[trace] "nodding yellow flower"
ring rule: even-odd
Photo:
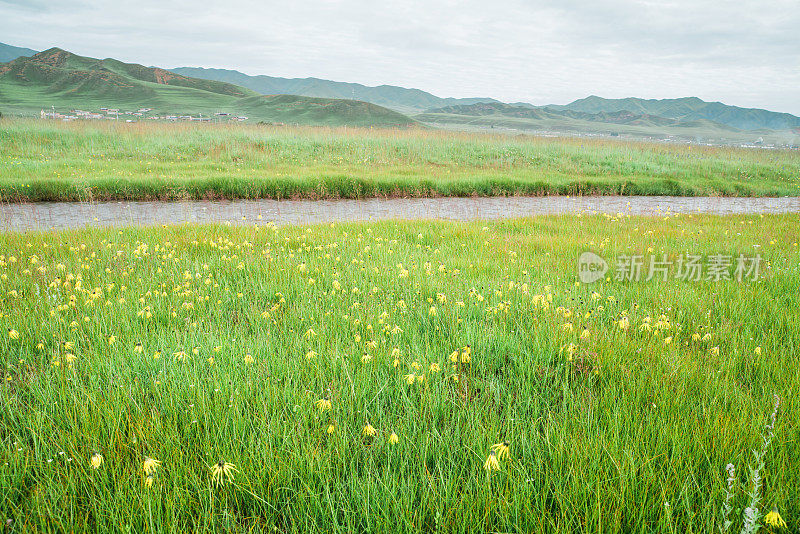
[[[19,333],[14,329],[8,329],[8,335],[10,339],[14,339],[14,340],[19,338]]]
[[[192,350],[192,354],[195,355],[199,355],[199,347],[194,347]]]
[[[437,314],[436,308],[435,306],[431,306],[428,311],[428,315],[431,316],[436,316]]]
[[[155,478],[151,475],[148,475],[145,480],[145,486],[149,488],[152,487],[154,479]]]
[[[304,337],[307,339],[313,337],[314,337],[317,335],[313,329],[309,329],[305,332]]]
[[[112,335],[108,337],[108,341],[109,345],[113,345],[115,343],[116,339],[117,338],[113,335]]]
[[[389,437],[389,443],[392,444],[396,444],[399,442],[399,438],[397,434],[393,431]]]
[[[589,328],[584,327],[584,328],[580,335],[580,339],[584,339],[584,340],[589,338],[590,333],[588,329]]]
[[[334,424],[330,424],[327,429],[327,433],[329,434],[333,434],[335,431],[335,426]]]
[[[499,459],[508,458],[510,457],[509,448],[509,442],[506,441],[492,445],[491,450],[496,453]]]
[[[700,341],[701,337],[699,333],[693,333],[691,339],[694,341]]]
[[[406,383],[410,385],[414,383],[415,379],[416,378],[414,373],[409,373],[411,374],[404,375],[403,378],[406,382]]]
[[[366,353],[365,352],[361,358],[362,363],[370,363],[373,358],[373,356]]]
[[[321,411],[331,410],[332,406],[332,404],[330,400],[326,399],[320,399],[315,402],[315,404],[319,409]]]
[[[498,460],[496,452],[492,450],[489,455],[484,465],[484,469],[487,471],[500,470],[500,466]]]
[[[755,354],[757,355],[761,355],[762,351],[762,348],[759,346],[757,346],[754,350]]]
[[[137,342],[134,348],[134,352],[137,353],[142,353],[143,351],[143,346],[141,342]]]
[[[63,344],[65,350],[70,351],[72,351],[74,348],[74,343],[70,341],[68,341]]]
[[[441,370],[440,366],[436,363],[432,363],[430,367],[430,372],[435,373],[440,371]]]
[[[783,519],[780,515],[778,511],[777,506],[773,506],[772,510],[765,517],[765,522],[770,525],[774,527],[781,528],[787,528],[787,525]]]
[[[36,344],[36,349],[40,351],[44,349],[44,344],[40,342]]]
[[[254,362],[254,360],[251,354],[249,353],[247,353],[244,358],[244,362],[247,364],[250,364]]]
[[[620,329],[624,331],[628,330],[629,326],[629,320],[627,316],[624,316],[618,320],[617,324]]]
[[[221,460],[211,467],[212,479],[213,482],[220,485],[226,482],[233,482],[233,473],[237,471],[234,464]]]
[[[719,347],[717,346],[714,347],[710,349],[710,354],[714,356],[718,356],[720,352]]]
[[[669,336],[665,338],[664,339],[664,345],[668,345],[671,344],[673,338],[671,337],[673,336]]]
[[[306,353],[305,357],[306,355],[307,360],[310,360],[316,357],[317,355],[316,351],[310,350]]]
[[[161,463],[160,461],[149,457],[146,457],[143,463],[143,469],[146,475],[151,476],[155,473],[157,468]]]
[[[363,435],[366,436],[375,436],[377,432],[376,430],[371,424],[367,423],[365,427],[363,429]]]
[[[560,329],[565,332],[573,332],[574,328],[573,324],[571,323],[565,323],[561,325]]]
[[[97,469],[103,464],[104,460],[103,456],[99,453],[95,452],[91,458],[90,460],[91,466],[95,469]]]
[[[161,352],[160,350],[156,350],[153,356],[154,360],[158,360],[161,356]]]

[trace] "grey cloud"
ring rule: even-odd
[[[794,0],[753,1],[701,0],[512,0],[476,1],[414,0],[378,3],[356,0],[301,0],[294,2],[238,0],[210,4],[184,0],[61,0],[57,2],[0,0],[0,20],[4,21],[2,42],[33,48],[63,47],[81,54],[169,67],[182,65],[233,68],[251,74],[299,77],[311,76],[376,85],[385,83],[420,88],[441,96],[489,96],[508,101],[530,101],[537,104],[565,102],[591,94],[613,97],[637,96],[659,98],[693,95],[732,104],[800,113],[800,5]]]

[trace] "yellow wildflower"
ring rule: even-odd
[[[91,466],[95,469],[97,469],[103,464],[104,460],[103,456],[100,453],[96,452],[93,455],[90,460]]]
[[[157,468],[161,463],[160,461],[149,457],[146,457],[143,463],[143,468],[146,475],[150,476],[154,474]]]
[[[778,511],[777,506],[773,506],[772,510],[764,518],[766,523],[774,527],[781,528],[787,528],[787,525],[783,519],[780,515]]]
[[[500,466],[498,460],[496,452],[492,450],[489,455],[484,465],[484,469],[488,471],[496,470],[500,470]]]
[[[234,464],[221,460],[211,467],[212,481],[216,484],[222,484],[226,482],[233,482],[233,473],[237,471]]]
[[[496,453],[499,459],[508,458],[510,454],[509,451],[509,442],[506,441],[492,445],[491,450]]]

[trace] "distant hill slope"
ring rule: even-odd
[[[638,114],[626,111],[590,113],[566,109],[534,108],[528,106],[497,103],[480,103],[471,105],[451,106],[429,110],[427,113],[434,114],[468,115],[475,116],[499,116],[543,120],[557,120],[565,118],[612,124],[650,125],[663,126],[680,124],[681,121],[648,114]],[[723,128],[728,128],[724,125],[719,124]]]
[[[728,125],[706,119],[682,120],[626,111],[590,113],[561,108],[533,108],[529,106],[497,103],[480,103],[464,106],[451,106],[433,109],[421,114],[414,115],[415,120],[435,126],[463,130],[509,129],[514,131],[549,132],[600,135],[624,135],[639,138],[698,140],[714,140],[727,143],[753,143],[763,136],[764,142],[785,145],[795,145],[799,138],[789,130],[741,130]]]
[[[406,126],[415,122],[405,115],[366,102],[313,98],[286,95],[266,97],[252,90],[229,83],[189,77],[158,68],[126,63],[112,59],[97,59],[79,56],[56,47],[29,57],[20,57],[0,67],[0,111],[22,114],[36,114],[40,109],[54,106],[62,111],[77,108],[97,110],[101,107],[125,109],[150,108],[157,114],[191,115],[221,112],[248,117],[250,121],[262,121],[298,124],[370,126]]]
[[[176,73],[197,78],[228,82],[248,88],[262,94],[286,94],[330,98],[357,99],[379,105],[405,113],[423,111],[431,108],[462,104],[471,104],[479,102],[499,102],[490,98],[441,98],[421,90],[388,85],[371,87],[356,83],[339,82],[315,78],[284,78],[261,75],[257,76],[250,76],[234,70],[181,67],[170,70]]]
[[[10,45],[4,43],[0,43],[0,63],[11,61],[19,57],[27,57],[35,55],[36,51],[28,48],[18,47]]]
[[[640,114],[656,115],[667,118],[677,119],[681,121],[708,120],[745,130],[767,129],[782,130],[800,127],[800,117],[785,113],[773,112],[761,109],[736,107],[716,102],[707,102],[695,97],[691,97],[672,99],[650,100],[638,98],[607,99],[593,95],[573,102],[564,106],[551,105],[546,108],[561,110],[565,109],[590,113],[610,113],[624,111]]]

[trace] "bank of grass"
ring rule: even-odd
[[[747,467],[778,394],[781,399],[774,439],[764,461],[761,511],[776,505],[792,531],[800,527],[800,449],[798,439],[800,368],[798,215],[770,216],[632,218],[560,216],[489,223],[394,222],[301,227],[186,226],[0,235],[0,353],[3,359],[0,412],[0,510],[15,532],[71,531],[202,532],[598,532],[712,532],[720,522],[728,462],[736,465],[733,531],[738,532],[750,482]],[[660,280],[621,283],[613,274],[591,285],[576,284],[576,256],[588,248],[612,263],[617,254],[678,258],[681,254],[762,256],[758,280],[702,281]],[[510,452],[494,471],[484,469],[492,445],[508,441]],[[215,485],[211,467],[221,460],[234,463],[233,482]],[[148,481],[143,464],[148,457],[161,461]],[[96,470],[91,463],[95,453],[104,459]]]
[[[413,131],[174,124],[63,123],[7,120],[0,123],[0,199],[7,202],[239,198],[267,198],[271,199],[527,195],[661,195],[780,196],[800,194],[800,155],[795,151],[773,151],[593,140],[499,136],[420,130]]]

